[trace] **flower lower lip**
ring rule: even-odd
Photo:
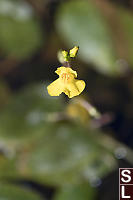
[[[63,75],[62,73],[61,79],[64,81],[68,81],[70,78],[69,74],[64,73]]]

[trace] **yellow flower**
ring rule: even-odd
[[[69,51],[70,57],[74,57],[73,58],[77,55],[79,48],[80,47],[76,46],[74,48]]]
[[[49,95],[54,96],[58,96],[63,92],[70,98],[71,98],[78,95],[84,90],[85,86],[85,82],[82,80],[78,80],[76,79],[77,75],[77,72],[73,70],[69,67],[62,67],[64,66],[57,68],[57,70],[55,71],[59,76],[59,78],[50,84],[47,88]]]

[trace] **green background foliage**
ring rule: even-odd
[[[133,62],[132,56],[133,52],[133,22],[132,5],[127,1],[124,5],[121,0],[116,4],[113,0],[103,1],[89,0],[77,1],[71,0],[67,1],[21,0],[0,0],[0,200],[8,199],[9,200],[39,200],[43,199],[50,200],[87,200],[106,199],[110,200],[117,199],[118,192],[114,193],[105,180],[114,186],[118,175],[118,167],[133,166],[133,138],[132,134],[133,126],[133,80],[132,76]],[[62,49],[68,51],[76,45],[80,48],[76,59],[72,59],[71,63],[73,70],[77,70],[78,78],[86,81],[86,87],[81,95],[70,100],[63,94],[58,97],[52,97],[47,94],[47,86],[58,77],[53,73],[61,64],[58,62],[57,55],[58,50]],[[109,182],[112,174],[117,176]],[[92,114],[93,110],[97,114]],[[101,190],[103,195],[100,196]]]

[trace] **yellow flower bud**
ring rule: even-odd
[[[64,60],[64,61],[68,61],[68,56],[69,58],[68,53],[68,52],[64,50],[63,49],[62,53]]]
[[[69,55],[70,53],[70,57],[75,57],[77,55],[79,48],[80,47],[76,46],[74,48],[70,50]]]

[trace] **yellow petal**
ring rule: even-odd
[[[70,95],[70,91],[67,89],[66,88],[63,92],[69,97]]]
[[[76,45],[74,48],[70,50],[70,57],[75,57],[76,56],[79,49],[78,45],[77,47]]]
[[[65,67],[58,67],[56,71],[54,72],[59,75],[63,72],[62,71],[66,70],[65,69]]]
[[[49,95],[54,96],[59,96],[64,90],[64,86],[61,82],[59,78],[58,79],[51,83],[47,88]]]
[[[76,78],[73,82],[66,85],[66,90],[63,92],[67,95],[68,95],[69,98],[71,98],[78,95],[84,90],[85,86],[85,82],[82,80],[76,80]]]
[[[76,85],[80,93],[85,89],[85,82],[82,80],[76,80]]]
[[[77,72],[73,70],[69,67],[62,67],[64,66],[57,68],[58,69],[54,72],[57,73],[59,75],[63,74],[64,73],[69,73],[73,74],[76,79],[77,75]]]
[[[77,72],[71,69],[72,68],[67,68],[67,73],[69,73],[73,74],[76,79],[77,76]]]

